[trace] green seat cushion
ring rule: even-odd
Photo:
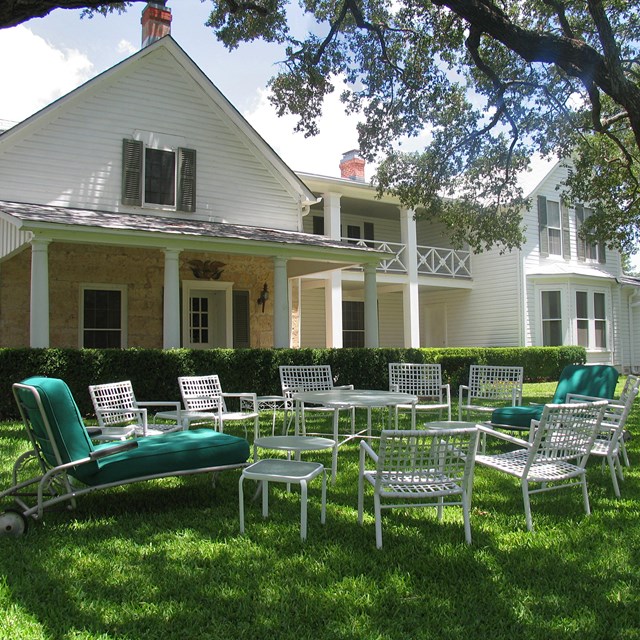
[[[78,475],[79,479],[91,486],[158,474],[170,475],[176,472],[189,471],[210,467],[241,464],[248,460],[250,453],[249,443],[246,439],[208,429],[196,429],[136,439],[138,444],[136,448],[99,459],[96,465],[87,465],[87,470]],[[94,447],[98,450],[110,447],[108,443]]]
[[[569,365],[563,369],[553,398],[551,403],[565,403],[567,394],[576,394],[600,398],[613,399],[619,374],[615,367],[607,365]]]
[[[525,406],[511,406],[498,408],[493,411],[491,417],[491,424],[498,426],[502,425],[509,426],[518,429],[529,429],[531,420],[539,420],[543,411],[544,405],[527,405]]]
[[[57,466],[58,462],[55,458],[53,451],[54,443],[58,450],[63,463],[88,457],[94,447],[88,435],[74,399],[68,386],[62,379],[35,376],[23,380],[22,384],[34,387],[39,394],[46,417],[51,427],[53,438],[53,444],[46,431],[45,424],[32,392],[25,389],[17,388],[16,392],[30,422],[35,435],[47,462],[53,466]]]

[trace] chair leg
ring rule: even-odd
[[[239,511],[240,529],[240,533],[244,535],[244,506],[243,485],[244,477],[242,474],[239,480]]]
[[[528,482],[523,479],[522,482],[522,489],[524,506],[525,516],[526,523],[528,531],[533,532],[533,525],[530,504],[530,498],[529,493]]]
[[[586,515],[590,515],[590,508],[587,483],[586,477],[586,473],[583,473],[581,481],[583,496],[584,507]]]
[[[616,464],[612,456],[607,456],[607,461],[609,468],[613,486],[615,495],[616,497],[620,498],[620,492],[618,480],[617,475]]]
[[[263,518],[268,518],[268,493],[269,489],[267,480],[261,480],[262,490],[262,512]]]
[[[463,491],[462,496],[463,521],[464,523],[465,539],[468,545],[472,543],[471,531],[470,520],[470,498],[466,491]]]
[[[374,509],[375,521],[376,543],[376,547],[381,550],[382,547],[382,527],[381,514],[380,499],[379,494],[374,492]]]
[[[302,541],[306,540],[307,534],[307,497],[308,491],[307,484],[306,480],[300,480],[301,494],[301,528],[300,533]]]

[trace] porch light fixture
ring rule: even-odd
[[[264,312],[265,308],[265,304],[266,302],[269,298],[269,293],[267,284],[265,283],[258,299],[257,300],[257,304],[262,305],[262,312]]]

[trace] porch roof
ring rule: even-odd
[[[124,244],[163,248],[168,245],[192,250],[223,251],[231,253],[248,253],[248,244],[252,247],[250,252],[254,255],[273,255],[335,264],[324,268],[329,269],[367,263],[377,263],[387,253],[312,234],[262,227],[257,227],[218,222],[169,217],[158,214],[133,214],[26,203],[0,201],[0,216],[15,226],[19,231],[35,233],[58,241],[115,244],[120,239]],[[320,271],[317,264],[311,271]],[[289,272],[290,276],[304,274]],[[257,247],[263,247],[263,251],[257,251]]]

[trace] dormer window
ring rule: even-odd
[[[145,144],[142,140],[123,139],[123,148],[122,204],[143,207],[147,206],[173,209],[188,212],[195,212],[196,194],[196,150],[182,147],[174,149],[160,148]]]

